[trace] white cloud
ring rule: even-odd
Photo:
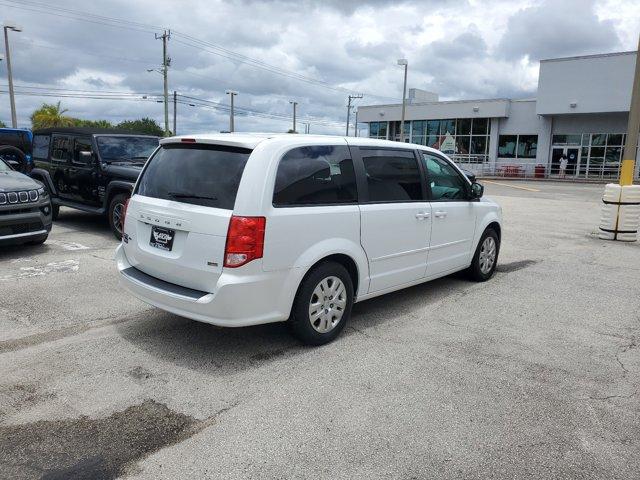
[[[55,6],[155,25],[162,25],[270,64],[342,87],[384,97],[401,97],[402,73],[395,60],[403,56],[409,59],[409,85],[437,91],[443,98],[473,98],[497,96],[530,97],[535,91],[539,58],[635,48],[640,18],[637,0],[568,0],[563,2],[546,0],[414,0],[398,1],[296,0],[250,1],[194,0],[177,4],[168,0],[118,0],[90,3],[79,0],[58,1]],[[158,74],[145,72],[147,68],[160,66],[161,44],[150,31],[135,31],[2,6],[25,30],[12,35],[15,83],[19,85],[161,93],[162,81]],[[346,93],[303,82],[226,58],[222,50],[214,54],[183,44],[189,40],[176,34],[168,44],[173,63],[170,72],[170,91],[226,103],[225,88],[239,89],[238,106],[278,114],[290,114],[289,98],[299,101],[299,117],[310,115],[332,121],[345,121]],[[162,105],[146,101],[118,101],[63,98],[63,104],[73,116],[119,120],[148,115],[162,122]],[[228,128],[226,112],[178,105],[179,130],[204,131]],[[286,121],[240,116],[236,122],[237,129],[286,131],[291,125]],[[27,127],[29,114],[42,102],[56,99],[18,96],[20,123]],[[8,121],[8,97],[0,93],[0,120]],[[389,98],[365,97],[360,104],[390,102]],[[317,126],[312,131],[340,133],[343,129]],[[4,84],[5,68],[0,61],[0,84]]]

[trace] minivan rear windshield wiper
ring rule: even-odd
[[[173,198],[188,199],[214,200],[217,200],[217,197],[204,196],[185,193],[175,192],[167,192],[169,193],[167,194]]]

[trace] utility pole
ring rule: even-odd
[[[363,98],[363,94],[359,94],[355,95],[349,95],[348,98],[347,113],[346,132],[346,136],[349,136],[349,128],[351,108],[351,104],[353,99],[356,99]]]
[[[406,97],[407,80],[408,60],[404,59],[397,60],[397,64],[404,67],[404,81],[403,86],[402,109],[401,116],[400,135],[400,141],[404,143],[404,129],[405,119]]]
[[[238,93],[237,91],[231,90],[226,90],[226,94],[230,95],[230,112],[229,129],[230,133],[235,131],[234,120],[234,97],[239,94]]]
[[[177,135],[177,128],[176,124],[177,114],[177,93],[175,90],[173,93],[173,136]]]
[[[162,72],[163,76],[164,88],[164,114],[165,132],[165,136],[169,136],[169,118],[168,95],[168,68],[170,64],[171,59],[167,56],[167,43],[170,37],[170,30],[164,30],[162,35],[155,34],[155,39],[162,39],[163,45],[163,61]]]
[[[308,122],[304,122],[304,126],[305,128],[304,132],[305,134],[309,134],[310,132],[310,123]]]
[[[621,167],[619,182],[621,186],[632,185],[636,159],[638,142],[638,133],[640,129],[640,36],[639,38],[638,51],[636,61],[629,115],[626,140]]]
[[[11,63],[9,42],[8,35],[8,31],[11,30],[17,32],[21,32],[22,28],[14,24],[8,22],[3,25],[4,35],[6,59],[9,91],[11,112],[12,127],[17,129],[17,117],[15,103],[15,97],[13,83]]]
[[[293,108],[293,123],[292,127],[293,132],[291,133],[296,133],[296,109],[298,102],[290,100],[289,103],[292,104]]]

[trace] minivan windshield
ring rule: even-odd
[[[238,188],[246,163],[251,153],[251,149],[203,144],[169,144],[162,146],[150,160],[142,173],[135,193],[149,197],[224,209],[233,210]]]
[[[159,141],[158,137],[135,136],[97,136],[96,141],[101,159],[106,162],[123,161],[144,162],[153,152],[158,147]]]

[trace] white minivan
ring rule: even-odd
[[[216,134],[163,139],[141,173],[127,207],[121,244],[115,253],[121,284],[141,300],[175,314],[220,326],[236,327],[288,320],[294,333],[305,343],[319,345],[333,340],[347,323],[354,303],[463,270],[480,282],[488,279],[494,274],[500,246],[502,213],[499,205],[483,197],[483,186],[472,182],[441,152],[424,146],[364,138],[300,135]]]

